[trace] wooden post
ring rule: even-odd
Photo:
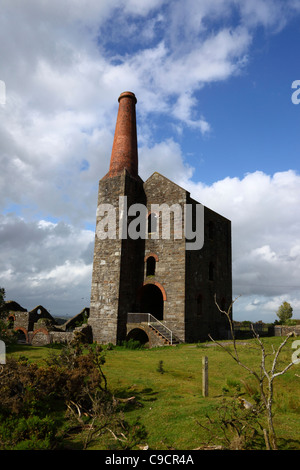
[[[202,393],[204,397],[207,397],[208,395],[208,357],[204,356],[202,359]]]

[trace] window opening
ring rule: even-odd
[[[156,261],[154,257],[153,256],[149,256],[147,259],[146,264],[146,276],[148,276],[155,275]]]

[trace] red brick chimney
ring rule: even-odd
[[[123,92],[118,99],[119,103],[119,107],[113,144],[109,171],[105,178],[113,177],[123,173],[125,168],[132,177],[137,178],[138,176],[138,159],[137,142],[136,119],[136,113],[135,106],[137,101],[133,92]]]

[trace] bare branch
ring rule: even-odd
[[[254,338],[255,338],[261,350],[261,376],[255,371],[250,368],[240,360],[235,339],[233,323],[231,316],[231,312],[233,304],[240,296],[233,300],[227,312],[220,308],[216,300],[216,293],[215,295],[215,304],[221,313],[225,314],[229,322],[231,334],[233,340],[234,354],[226,348],[220,343],[216,341],[209,335],[209,338],[216,344],[226,350],[229,355],[233,359],[242,367],[252,374],[257,380],[259,384],[262,398],[264,403],[267,414],[269,430],[268,439],[266,440],[267,448],[271,445],[274,450],[277,450],[276,436],[273,424],[272,406],[273,398],[273,382],[276,377],[282,375],[295,364],[292,362],[286,366],[281,372],[275,372],[279,356],[283,348],[286,344],[288,340],[294,333],[290,333],[282,343],[281,343],[276,352],[272,345],[274,358],[271,369],[268,373],[266,366],[266,359],[269,354],[267,354],[263,343],[252,324],[251,327]],[[266,379],[268,383],[267,391],[264,387],[264,379]]]
[[[235,355],[231,353],[231,351],[226,348],[220,343],[213,339],[210,334],[208,335],[211,340],[216,344],[226,350],[226,351],[238,364],[244,368],[258,379],[259,379],[255,371],[254,371],[240,361],[236,344],[236,341],[234,331],[233,323],[230,315],[234,304],[238,299],[241,295],[237,296],[231,303],[229,307],[228,311],[222,310],[218,304],[216,298],[216,293],[214,296],[216,306],[220,312],[225,314],[228,320],[230,328],[231,334],[233,340],[233,344]]]
[[[284,347],[288,340],[293,334],[293,332],[290,332],[285,339],[280,345],[278,349],[274,359],[272,368],[271,373],[272,375],[276,376],[282,374],[274,374],[274,373],[276,366],[278,358],[279,355],[283,347]],[[287,367],[289,368],[294,364],[292,363]]]
[[[127,440],[127,439],[123,433],[121,433],[121,434],[123,438],[124,439],[122,439],[117,436],[116,435],[110,428],[107,428],[108,431],[113,435],[114,439],[122,442],[126,442]]]

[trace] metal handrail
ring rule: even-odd
[[[156,323],[159,323],[164,328],[170,332],[171,340],[171,345],[173,342],[173,335],[172,330],[171,330],[160,321],[153,316],[152,314],[148,313],[128,313],[127,315],[128,321],[130,317],[133,317],[134,319],[133,323],[136,323],[144,321],[149,325]],[[143,318],[144,320],[141,319]]]
[[[170,332],[171,336],[171,345],[172,343],[173,335],[172,331],[161,322],[152,315],[153,314],[148,313],[148,325],[151,325],[151,323],[157,323],[161,324],[163,327],[164,328]],[[152,320],[152,322],[150,321],[150,317],[154,319],[154,322]]]

